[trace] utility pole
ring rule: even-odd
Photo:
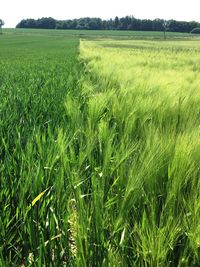
[[[164,19],[163,24],[164,38],[165,40],[166,38],[166,31],[167,31],[169,26],[169,22],[165,20]]]

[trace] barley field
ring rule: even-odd
[[[27,266],[130,267],[193,267],[200,266],[200,164],[200,43],[198,39],[158,40],[152,37],[143,39],[117,38],[80,38],[79,34],[66,35],[65,32],[53,35],[46,30],[41,34],[8,32],[0,37],[0,224],[0,266]]]
[[[199,73],[200,45],[198,41],[175,42],[147,41],[107,41],[101,40],[96,42],[86,41],[81,41],[81,56],[87,63],[89,78],[85,86],[91,96],[89,106],[94,107],[96,129],[103,155],[104,161],[100,164],[104,179],[104,192],[105,206],[102,210],[101,218],[111,209],[108,215],[111,227],[111,231],[116,238],[116,248],[115,255],[119,255],[115,266],[199,266],[199,247],[200,243],[199,212],[199,182],[200,172],[199,168],[200,156],[200,123],[199,119],[200,109],[200,77]],[[116,190],[110,195],[110,189],[114,186]],[[115,240],[110,235],[111,243]]]

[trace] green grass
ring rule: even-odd
[[[164,35],[163,32],[141,31],[125,31],[103,30],[50,30],[30,29],[5,29],[3,30],[5,34],[26,35],[32,36],[35,35],[47,35],[55,37],[56,36],[77,36],[83,38],[83,37],[90,38],[97,37],[101,37],[106,38],[104,37],[120,38],[125,39],[123,38],[146,39],[164,39]],[[176,39],[199,38],[199,35],[190,34],[188,33],[181,33],[167,32],[166,35],[168,39]]]
[[[96,164],[100,166],[102,177],[98,188],[102,188],[97,193],[103,202],[98,209],[101,219],[101,225],[109,226],[107,243],[106,249],[111,248],[109,256],[113,266],[200,266],[199,242],[200,236],[198,223],[200,218],[199,208],[200,146],[199,140],[200,134],[200,124],[199,117],[200,111],[199,70],[198,66],[200,43],[196,41],[172,41],[168,42],[152,41],[118,41],[101,39],[97,41],[81,41],[81,56],[87,63],[89,77],[85,84],[85,89],[90,93],[92,98],[89,103],[89,109],[93,110],[89,116],[94,122],[96,129],[103,160]]]
[[[7,35],[1,36],[0,63],[0,97],[1,101],[0,108],[0,158],[1,162],[0,177],[1,181],[0,185],[1,215],[0,221],[1,259],[8,266],[32,266],[30,258],[34,258],[35,266],[51,266],[54,260],[59,267],[67,259],[70,263],[69,236],[69,204],[71,192],[67,170],[67,161],[65,155],[65,151],[76,133],[71,131],[65,109],[65,100],[70,93],[76,95],[79,88],[79,73],[80,67],[77,59],[79,40],[75,38],[55,38],[30,36],[30,37]],[[47,190],[41,200],[31,207],[31,203],[43,190]]]
[[[199,195],[200,179],[200,130],[199,53],[200,45],[198,40],[176,40],[163,41],[149,40],[154,35],[148,35],[148,40],[127,40],[108,38],[102,39],[94,33],[95,40],[86,40],[86,34],[79,44],[80,31],[7,30],[0,38],[0,225],[0,266],[76,266],[80,267],[97,266],[124,267],[128,266],[155,267],[161,266],[172,267],[193,267],[200,266],[200,229],[199,225],[200,213]],[[117,35],[123,32],[112,32]]]

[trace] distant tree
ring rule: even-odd
[[[131,17],[131,24],[129,26],[129,30],[135,30],[136,31],[141,29],[141,20],[134,18],[136,17]]]
[[[114,20],[114,26],[116,30],[118,29],[119,25],[119,18],[116,16]]]
[[[152,30],[155,31],[163,31],[163,20],[158,18],[156,20],[155,18],[152,22]]]
[[[125,17],[120,18],[119,23],[119,29],[122,30],[127,30],[128,28],[129,21],[129,17],[127,16]]]
[[[90,30],[101,30],[102,28],[102,22],[100,18],[90,18],[88,22],[88,26]]]
[[[0,34],[2,34],[2,27],[4,24],[4,22],[1,18],[0,21]]]
[[[126,16],[121,18],[115,17],[115,19],[103,20],[99,18],[92,18],[88,17],[76,19],[68,20],[56,20],[52,18],[41,18],[36,20],[34,19],[25,19],[18,23],[16,27],[19,28],[25,28],[48,29],[75,29],[104,30],[124,30],[147,31],[163,31],[164,39],[166,39],[166,31],[179,32],[185,32],[189,33],[195,28],[200,28],[200,23],[193,21],[189,22],[183,21],[169,20],[157,19],[153,20],[147,19],[137,19],[132,16]],[[0,28],[2,26],[0,23]]]
[[[188,23],[188,32],[190,32],[194,29],[196,28],[200,28],[200,24],[198,22],[192,21]]]
[[[76,29],[82,30],[86,30],[90,28],[89,27],[90,18],[86,17],[87,18],[81,18],[77,20],[77,22]]]
[[[107,22],[108,21],[104,20],[102,22],[102,29],[105,30],[107,29]]]
[[[191,33],[196,34],[200,34],[200,28],[195,28],[191,30]]]
[[[109,19],[107,22],[106,26],[106,30],[113,30],[114,28],[114,23],[113,19]]]
[[[18,23],[16,27],[19,28],[34,28],[39,29],[37,28],[42,29],[55,29],[56,27],[56,20],[50,17],[51,18],[42,18],[37,20],[31,19],[27,19],[23,20],[19,23]]]
[[[146,19],[142,20],[141,21],[141,30],[148,31],[152,31],[153,29],[153,24],[152,26],[153,22],[153,21]]]
[[[56,27],[56,20],[50,17],[48,18],[44,17],[42,18],[37,20],[37,24],[36,22],[37,28],[46,29],[55,29]]]

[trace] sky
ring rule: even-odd
[[[5,23],[4,27],[9,28],[15,27],[17,23],[23,19],[30,18],[52,17],[60,20],[84,17],[98,17],[105,19],[113,18],[116,16],[120,17],[128,15],[132,15],[137,18],[144,19],[144,18],[149,19],[159,18],[191,21],[194,20],[200,22],[200,0],[127,0],[83,0],[19,0],[1,0],[0,9],[0,19],[3,19]]]

